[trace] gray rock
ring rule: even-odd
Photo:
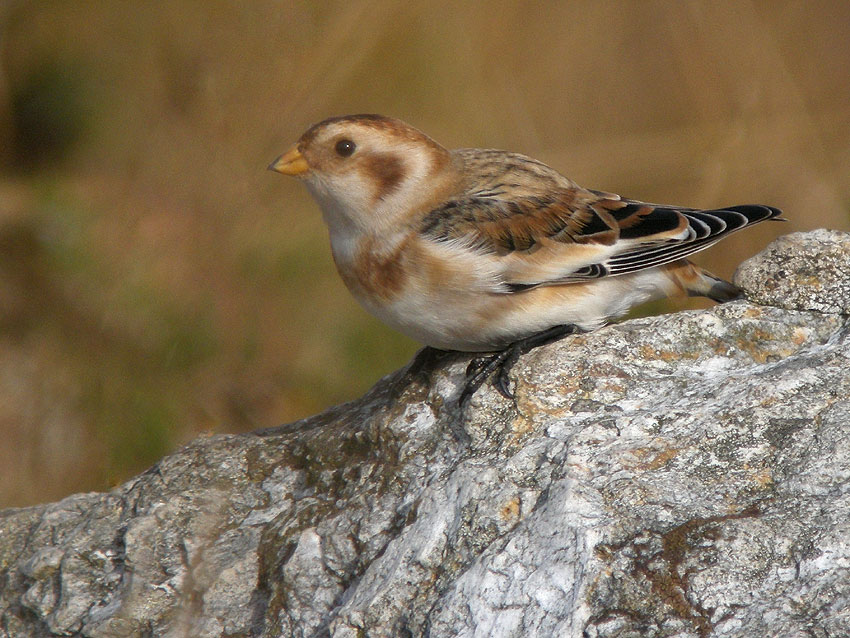
[[[794,233],[780,237],[758,255],[748,260],[738,268],[734,278],[735,283],[746,290],[750,299],[756,303],[798,310],[812,310],[828,313],[850,314],[850,234],[842,232],[822,229],[806,233]]]
[[[515,403],[485,385],[462,413],[455,404],[469,357],[454,355],[427,376],[399,372],[384,379],[361,399],[299,422],[254,434],[200,438],[110,494],[78,494],[54,504],[0,513],[0,636],[173,637],[370,636],[781,637],[850,635],[850,330],[847,316],[798,308],[848,309],[850,302],[845,275],[848,235],[817,233],[791,235],[742,268],[738,281],[754,299],[770,288],[770,307],[738,302],[699,311],[629,321],[534,350],[517,363]],[[805,272],[817,272],[817,286],[805,286]]]

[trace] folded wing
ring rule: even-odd
[[[664,206],[623,199],[616,195],[574,187],[557,189],[547,193],[534,194],[512,191],[509,185],[501,184],[448,202],[424,216],[421,232],[429,240],[492,256],[504,264],[502,292],[516,292],[543,285],[556,285],[630,273],[672,262],[709,247],[730,233],[767,219],[779,219],[780,209],[761,205],[742,205],[710,210]]]

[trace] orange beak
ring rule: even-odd
[[[285,153],[277,158],[268,166],[268,170],[272,170],[285,175],[296,176],[300,176],[311,169],[301,154],[296,145],[291,148]]]

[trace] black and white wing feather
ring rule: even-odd
[[[766,205],[739,205],[709,210],[651,204],[622,198],[613,194],[581,188],[543,164],[516,154],[486,151],[480,163],[482,174],[472,181],[479,186],[444,203],[424,216],[419,231],[427,240],[494,256],[504,265],[501,292],[517,292],[538,286],[559,285],[630,273],[667,264],[705,249],[732,233],[765,220],[780,220],[781,210]]]

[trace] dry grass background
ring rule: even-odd
[[[585,185],[654,201],[703,206],[763,202],[783,207],[791,223],[766,225],[735,237],[697,260],[724,275],[779,233],[819,227],[850,229],[850,3],[839,1],[499,2],[316,2],[176,0],[167,3],[60,0],[4,3],[0,21],[0,505],[24,505],[87,489],[106,489],[202,431],[241,431],[280,424],[360,394],[380,376],[404,364],[418,346],[381,326],[358,308],[335,274],[320,217],[302,187],[263,169],[310,124],[329,115],[365,111],[395,115],[418,126],[446,145],[503,147],[537,156]]]

